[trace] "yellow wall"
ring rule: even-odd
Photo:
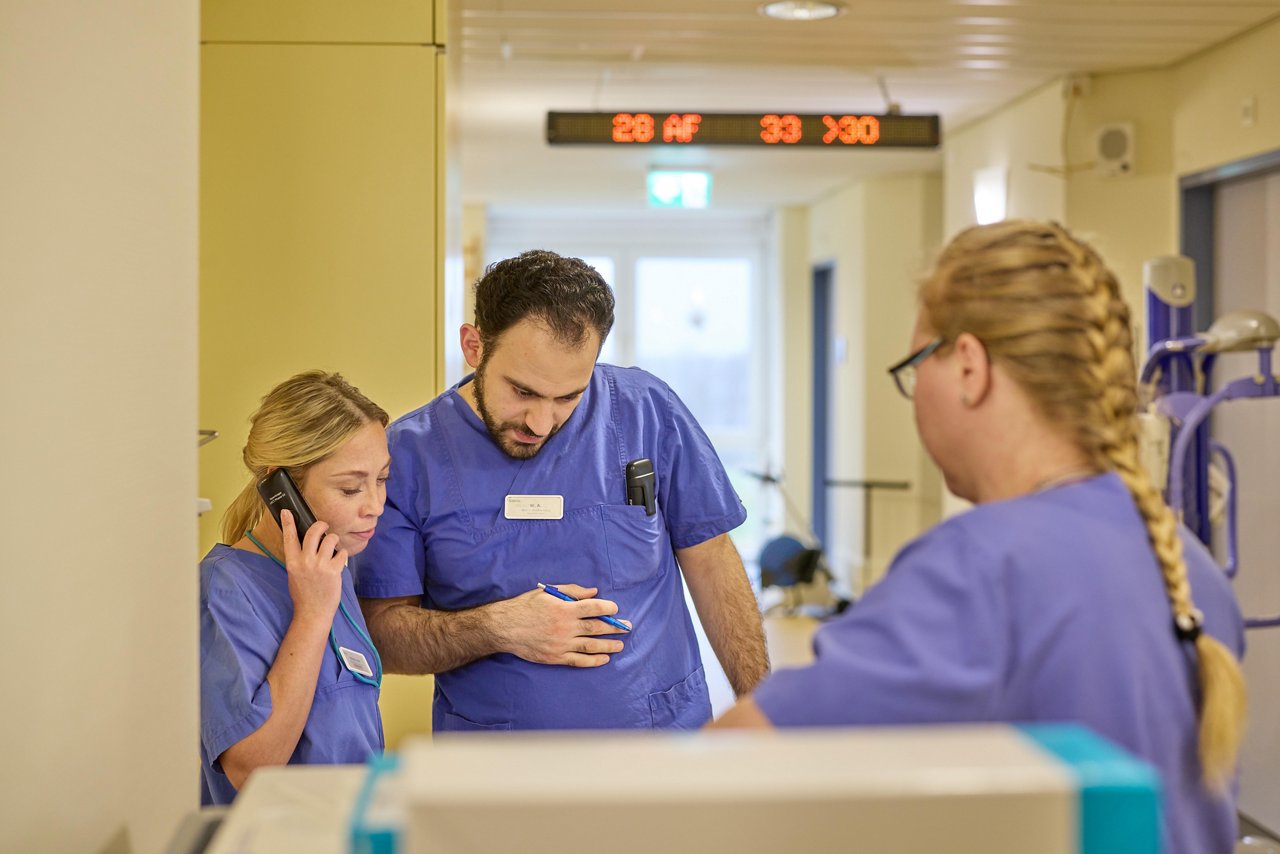
[[[771,272],[779,293],[778,310],[783,356],[773,387],[781,389],[782,405],[774,414],[775,422],[770,426],[781,438],[783,488],[801,518],[783,515],[783,526],[787,532],[804,534],[812,519],[812,416],[813,401],[812,316],[812,275],[808,250],[809,221],[807,208],[789,207],[773,211],[772,223],[775,269]]]
[[[1280,148],[1280,21],[1275,21],[1166,70],[1094,76],[1089,95],[1081,101],[1072,131],[1072,147],[1087,154],[1099,126],[1117,122],[1132,122],[1135,127],[1135,170],[1131,176],[1107,178],[1088,171],[1073,176],[1068,186],[1067,221],[1074,229],[1093,240],[1121,281],[1139,326],[1142,319],[1142,263],[1150,257],[1178,252],[1179,177]],[[1256,122],[1252,127],[1241,126],[1240,102],[1251,95],[1257,99]]]
[[[872,550],[866,577],[868,583],[879,579],[900,547],[938,520],[940,509],[940,475],[915,434],[912,405],[902,398],[885,369],[908,353],[916,309],[917,284],[941,243],[941,174],[929,173],[885,177],[868,182],[868,209],[864,212],[868,246],[878,248],[865,259],[867,285],[866,316],[863,322],[866,371],[864,380],[867,417],[865,454],[867,479],[910,482],[909,491],[876,491],[872,498]]]
[[[1174,141],[1173,168],[1181,176],[1280,148],[1280,23],[1279,19],[1176,66],[1171,76],[1176,94],[1172,122]],[[1257,98],[1256,121],[1252,127],[1245,127],[1240,120],[1240,102],[1249,95]]]
[[[1065,179],[1033,167],[1057,167],[1063,164],[1061,133],[1065,112],[1060,84],[1054,82],[1027,94],[983,119],[953,130],[948,128],[944,138],[944,195],[943,237],[948,238],[976,221],[973,200],[974,173],[979,169],[1000,168],[1006,170],[1008,178],[1007,216],[1062,220],[1065,214]],[[1067,153],[1072,161],[1077,160],[1073,149]]]
[[[1142,261],[1178,250],[1178,177],[1280,148],[1280,23],[1279,19],[1174,66],[1161,70],[1092,75],[1087,90],[1072,109],[1068,141],[1069,160],[1078,165],[1092,161],[1096,133],[1102,125],[1123,122],[1134,124],[1136,148],[1133,174],[1109,178],[1084,168],[1064,180],[1028,172],[1028,162],[1062,163],[1058,136],[1065,114],[1062,81],[1055,81],[980,120],[948,134],[945,144],[945,230],[948,235],[973,222],[971,196],[973,171],[984,166],[1006,165],[1010,173],[1009,216],[1060,219],[1096,243],[1123,283],[1129,300],[1140,306]],[[1250,96],[1257,98],[1256,121],[1252,127],[1241,126],[1240,103]]]
[[[811,266],[828,265],[833,266],[831,323],[832,351],[828,355],[830,445],[827,460],[832,478],[863,478],[866,472],[864,454],[867,422],[863,380],[866,374],[865,352],[861,342],[865,315],[865,273],[862,262],[868,251],[864,226],[865,188],[859,183],[848,185],[810,206],[808,257]],[[860,519],[861,509],[847,490],[827,492],[829,527],[825,546],[827,560],[838,579],[851,586],[857,585],[861,569],[862,542],[861,529],[854,520]],[[807,339],[800,346],[809,347]]]
[[[198,9],[195,0],[5,3],[0,14],[0,330],[0,463],[7,479],[2,506],[7,535],[0,587],[0,641],[7,672],[0,726],[0,848],[7,852],[161,852],[182,818],[198,804],[195,519]]]
[[[1083,160],[1092,160],[1099,127],[1123,122],[1133,125],[1135,149],[1132,173],[1111,178],[1091,169],[1073,175],[1068,186],[1066,222],[1100,251],[1121,282],[1128,303],[1136,309],[1133,320],[1142,325],[1142,267],[1145,259],[1175,251],[1178,239],[1176,218],[1177,184],[1174,174],[1171,116],[1175,101],[1169,70],[1095,76],[1087,94],[1078,104],[1071,130],[1071,148]]]
[[[807,261],[803,273],[784,260],[788,278],[806,277],[802,287],[784,295],[788,331],[807,326],[812,300],[807,270],[816,265],[834,265],[833,335],[838,342],[831,356],[831,446],[828,467],[833,478],[908,481],[912,489],[904,494],[877,490],[872,497],[871,555],[865,566],[863,559],[863,496],[858,489],[833,488],[827,492],[831,520],[826,547],[828,560],[838,576],[855,591],[879,578],[896,550],[938,518],[937,475],[915,436],[910,405],[899,397],[884,369],[906,352],[914,317],[916,283],[940,241],[941,181],[939,175],[917,173],[875,178],[849,185],[810,206],[808,218]],[[809,454],[810,409],[806,406],[788,417],[787,444],[801,442]],[[810,466],[809,458],[790,450],[789,465]],[[795,253],[789,242],[782,242],[783,253]],[[799,348],[789,358],[803,358]]]

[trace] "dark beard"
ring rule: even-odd
[[[561,425],[557,425],[539,444],[529,445],[504,439],[503,432],[509,429],[519,430],[527,435],[537,435],[522,422],[513,422],[499,423],[492,415],[485,402],[485,380],[484,376],[486,365],[483,360],[476,370],[473,380],[478,412],[492,439],[501,451],[513,459],[522,460],[531,459],[536,456],[550,438],[559,430]]]

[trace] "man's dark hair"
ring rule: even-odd
[[[614,296],[609,286],[598,272],[579,258],[565,257],[546,250],[533,250],[489,265],[475,286],[475,324],[486,347],[491,347],[507,329],[529,317],[544,323],[558,341],[573,347],[582,346],[590,329],[596,330],[602,346],[614,322]]]

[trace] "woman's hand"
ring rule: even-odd
[[[342,574],[348,559],[347,550],[339,548],[339,536],[328,532],[328,523],[318,520],[299,541],[295,521],[290,510],[280,510],[289,593],[294,606],[294,619],[316,619],[327,623],[331,621],[341,599]]]

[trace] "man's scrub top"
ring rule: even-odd
[[[1081,723],[1158,767],[1162,777],[1166,851],[1182,854],[1231,851],[1237,823],[1231,797],[1210,795],[1202,784],[1197,751],[1197,678],[1194,645],[1177,641],[1160,569],[1134,501],[1118,475],[1107,474],[1011,500],[981,505],[932,529],[899,552],[885,578],[844,614],[815,635],[816,662],[806,668],[777,671],[758,686],[753,699],[770,721],[779,726],[818,725],[1065,721]],[[1183,540],[1194,602],[1205,613],[1205,628],[1239,657],[1244,647],[1243,621],[1229,584],[1200,543],[1184,531]]]
[[[237,794],[217,760],[223,752],[258,729],[267,720],[273,704],[267,677],[294,614],[286,571],[267,556],[217,544],[200,564],[201,602],[201,736],[202,804],[228,804]],[[290,764],[333,764],[362,763],[385,748],[378,702],[379,688],[359,681],[345,668],[326,639],[313,705]],[[334,615],[333,629],[338,645],[361,653],[374,668],[375,654],[340,612]],[[341,601],[364,633],[368,635],[349,571],[343,574]]]
[[[511,654],[495,654],[435,676],[434,730],[625,728],[697,728],[710,719],[710,706],[700,655],[673,550],[697,545],[740,525],[747,515],[711,444],[691,414],[668,386],[642,370],[598,365],[576,410],[533,459],[515,460],[504,453],[455,386],[421,408],[397,420],[387,431],[393,462],[386,507],[370,546],[358,557],[356,588],[362,598],[421,596],[424,608],[446,611],[466,609],[525,594],[540,582],[600,588],[597,596],[617,602],[620,617],[634,624],[632,633],[615,635],[626,647],[599,668],[578,668],[530,663]],[[636,458],[650,458],[656,473],[657,513],[626,504],[625,465]],[[509,495],[562,496],[562,519],[507,519],[504,502]]]

